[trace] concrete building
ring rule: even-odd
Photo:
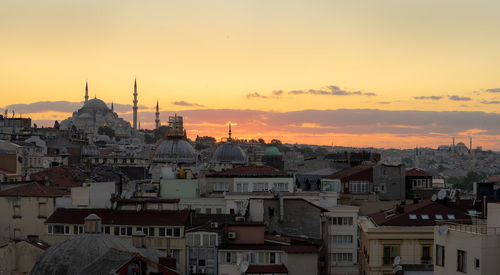
[[[190,210],[175,211],[167,210],[142,210],[144,211],[130,210],[94,209],[69,209],[59,208],[45,221],[45,232],[43,239],[48,243],[52,245],[62,241],[74,235],[82,234],[84,231],[84,219],[91,214],[95,214],[102,219],[102,232],[106,235],[110,235],[118,237],[129,244],[133,244],[133,235],[140,233],[146,234],[144,242],[145,247],[162,251],[167,255],[176,259],[176,265],[182,273],[184,273],[186,264],[185,257],[185,242],[184,233],[185,227],[189,225],[190,219]]]
[[[359,274],[358,259],[358,215],[359,207],[355,206],[341,205],[336,205],[338,206],[328,208],[328,212],[323,212],[323,217],[325,229],[323,231],[323,239],[325,240],[327,253],[326,260],[326,264],[327,268],[325,273],[333,275],[348,275]]]
[[[0,192],[0,237],[12,239],[24,239],[31,235],[41,236],[45,231],[44,221],[54,212],[57,198],[67,195],[64,191],[54,189],[38,183],[28,183],[23,185]]]
[[[22,172],[22,157],[23,153],[22,151],[22,147],[14,143],[4,140],[0,140],[0,170],[2,181],[14,181],[21,180]]]
[[[435,244],[433,249],[435,253],[434,270],[434,275],[457,274],[497,274],[500,269],[500,263],[498,260],[500,257],[500,204],[496,203],[488,203],[488,218],[486,223],[475,222],[466,224],[462,220],[460,223],[449,221],[439,222],[434,228],[434,240]]]
[[[38,259],[46,250],[49,246],[44,242],[34,236],[31,236],[26,239],[0,241],[0,274],[29,274]]]
[[[384,275],[393,274],[393,263],[396,256],[400,257],[400,263],[404,270],[408,268],[415,269],[423,274],[432,274],[434,235],[434,227],[436,221],[447,220],[471,220],[470,216],[466,215],[460,208],[444,202],[434,202],[429,199],[415,204],[407,205],[399,205],[394,208],[367,216],[360,217],[358,222],[360,231],[359,261],[361,274],[374,275]]]
[[[406,198],[409,199],[417,198],[424,199],[429,198],[437,192],[433,185],[433,174],[418,168],[413,168],[405,171],[406,178]]]
[[[405,169],[404,165],[396,165],[378,164],[373,167],[373,180],[374,190],[378,195],[379,200],[405,200]]]

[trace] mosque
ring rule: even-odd
[[[115,136],[119,138],[129,138],[134,137],[138,127],[137,118],[138,103],[137,82],[134,80],[133,121],[133,126],[131,126],[129,122],[119,117],[117,113],[115,113],[113,103],[111,105],[110,109],[105,102],[97,98],[91,99],[89,101],[88,90],[88,84],[85,85],[85,99],[83,107],[73,113],[72,117],[70,117],[62,121],[60,125],[60,129],[65,130],[70,130],[73,126],[82,131],[90,137],[93,136],[97,136],[98,129],[101,127],[106,126],[110,128],[115,132]],[[156,127],[158,128],[160,124],[159,117],[158,103],[157,102],[156,111]]]

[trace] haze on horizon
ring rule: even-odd
[[[500,151],[500,85],[498,65],[500,61],[500,1],[475,2],[462,0],[424,1],[397,0],[377,1],[161,1],[147,2],[125,1],[45,1],[41,2],[5,0],[0,2],[0,73],[1,109],[15,110],[43,125],[52,125],[54,120],[64,119],[77,109],[83,98],[85,81],[89,80],[89,93],[109,103],[115,103],[121,116],[130,120],[133,79],[138,78],[141,126],[153,128],[153,107],[159,99],[163,122],[174,112],[184,115],[189,136],[210,135],[219,138],[225,135],[228,121],[235,123],[234,136],[241,138],[277,138],[290,143],[308,143],[331,145],[411,148],[418,146],[436,147],[441,144],[450,144],[452,135],[468,145],[466,137],[472,135],[476,146]]]

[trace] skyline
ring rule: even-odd
[[[449,144],[452,136],[473,136],[473,143],[486,149],[500,150],[500,134],[495,120],[500,114],[500,84],[498,72],[500,38],[496,35],[500,30],[500,3],[486,0],[480,4],[467,1],[333,1],[316,1],[307,4],[301,1],[237,1],[228,3],[223,1],[175,1],[151,3],[85,1],[68,3],[58,0],[39,3],[23,1],[1,1],[0,6],[0,35],[6,38],[0,46],[2,62],[0,66],[2,99],[0,109],[15,104],[33,104],[14,110],[46,126],[69,116],[82,99],[85,80],[89,80],[89,95],[125,108],[132,103],[133,80],[137,75],[141,126],[154,127],[154,105],[159,99],[162,122],[175,112],[185,116],[189,136],[201,133],[219,138],[225,136],[225,124],[235,122],[235,136],[241,138],[274,137],[289,142],[403,148]],[[369,115],[355,114],[369,108],[372,115],[385,112],[411,120],[412,111],[423,111],[417,114],[436,115],[435,124],[398,121],[389,122],[390,115],[381,117],[370,124],[361,124]],[[340,121],[322,121],[322,115],[345,109],[358,118],[348,127]],[[35,102],[62,101],[73,103],[37,112]],[[318,117],[299,122],[292,114],[316,110]],[[466,121],[463,126],[456,120],[448,127],[445,117],[450,113]],[[130,122],[131,107],[118,112]],[[289,121],[278,120],[269,125],[270,121],[265,117],[288,117]],[[485,123],[477,112],[483,112],[494,121]],[[246,112],[256,117],[240,117]],[[203,113],[205,117],[197,117],[194,113]]]

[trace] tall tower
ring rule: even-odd
[[[137,108],[138,110],[137,102],[138,104],[137,95],[138,97],[137,91],[137,87],[136,78],[134,81],[134,90],[133,111],[133,127],[134,131],[137,131]]]
[[[229,122],[228,140],[229,141],[233,140],[232,139],[231,122],[230,124]]]
[[[112,101],[111,108],[111,112],[114,112],[114,104]]]
[[[84,96],[85,100],[85,103],[87,103],[88,99],[88,84],[86,80],[85,93],[85,98]]]
[[[159,107],[158,100],[157,101],[156,109],[155,118],[155,126],[156,128],[154,129],[158,129],[160,126],[160,122],[159,115],[160,115],[159,111]]]
[[[470,145],[469,150],[471,154],[472,152],[472,136],[470,136]]]

